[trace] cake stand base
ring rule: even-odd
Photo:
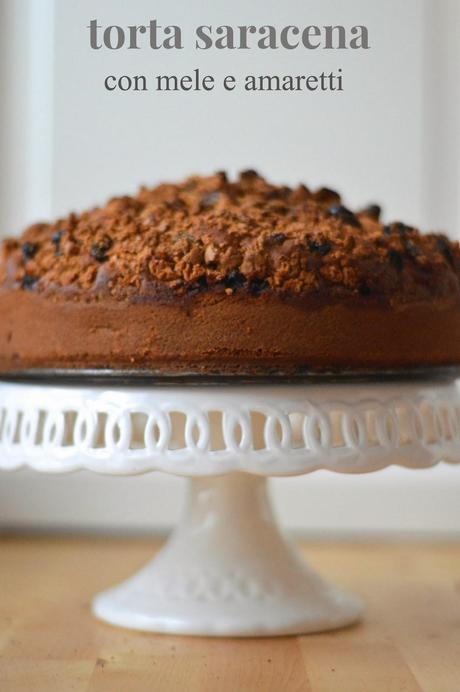
[[[140,630],[176,634],[216,636],[268,636],[316,632],[346,626],[356,621],[361,615],[361,604],[357,598],[346,595],[320,578],[304,561],[282,535],[276,523],[267,493],[267,482],[265,478],[238,473],[228,475],[192,479],[186,509],[182,520],[164,547],[153,561],[125,582],[96,596],[91,607],[97,617],[111,624]]]

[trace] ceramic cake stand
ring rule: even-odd
[[[26,465],[38,471],[63,473],[85,468],[99,473],[128,475],[157,470],[190,478],[188,501],[181,522],[155,559],[129,580],[94,597],[93,608],[96,617],[116,625],[148,631],[203,635],[275,635],[312,632],[346,626],[361,617],[360,601],[330,585],[312,571],[278,530],[267,495],[266,477],[302,474],[321,468],[344,473],[372,472],[394,463],[414,468],[430,467],[441,460],[452,463],[460,462],[460,396],[451,376],[451,380],[362,381],[268,385],[163,386],[145,381],[132,387],[118,384],[58,385],[7,382],[0,384],[0,467],[14,470]]]

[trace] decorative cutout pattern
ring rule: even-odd
[[[53,387],[0,384],[0,468],[13,469],[26,465],[42,471],[62,472],[85,468],[104,473],[129,474],[158,470],[187,475],[209,475],[239,470],[269,475],[298,474],[321,468],[344,472],[372,471],[392,463],[416,467],[431,465],[442,459],[454,463],[460,460],[460,396],[455,386],[426,387],[401,384],[389,397],[388,387],[368,384],[277,387],[267,388],[265,397],[261,388],[123,389],[108,391],[101,388]]]

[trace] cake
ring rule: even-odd
[[[0,263],[0,372],[7,373],[46,369],[147,371],[164,375],[303,375],[307,373],[374,372],[460,365],[460,246],[442,234],[424,234],[401,222],[381,223],[379,206],[372,205],[355,213],[345,206],[337,192],[324,188],[311,192],[304,184],[294,188],[272,184],[250,169],[231,182],[223,172],[207,177],[192,176],[180,184],[163,184],[153,189],[142,188],[135,196],[116,197],[102,207],[47,223],[32,224],[19,238],[3,240]]]

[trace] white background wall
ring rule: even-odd
[[[254,167],[279,182],[339,187],[351,205],[382,201],[388,218],[401,218],[428,228],[443,228],[460,237],[459,195],[460,49],[460,3],[456,0],[297,0],[214,1],[122,0],[0,0],[0,90],[0,233],[14,233],[29,222],[101,202],[112,194],[134,191],[139,184],[179,178],[190,173]],[[444,468],[418,473],[392,469],[368,477],[342,477],[325,474],[276,482],[276,501],[286,522],[295,527],[334,530],[460,530],[460,472]],[[156,476],[133,479],[103,479],[83,474],[66,478],[46,478],[23,472],[0,478],[0,521],[5,525],[43,524],[132,528],[168,525],[177,515],[182,489],[182,481]],[[342,67],[345,77],[344,94],[301,93],[259,94],[214,92],[209,94],[106,93],[101,85],[105,74],[186,73],[196,67],[216,75],[313,73]],[[194,26],[202,24],[367,24],[372,46],[370,51],[196,51],[191,49]],[[162,23],[183,26],[186,47],[181,51],[90,51],[86,26],[92,17],[104,24],[142,24],[155,17]]]

